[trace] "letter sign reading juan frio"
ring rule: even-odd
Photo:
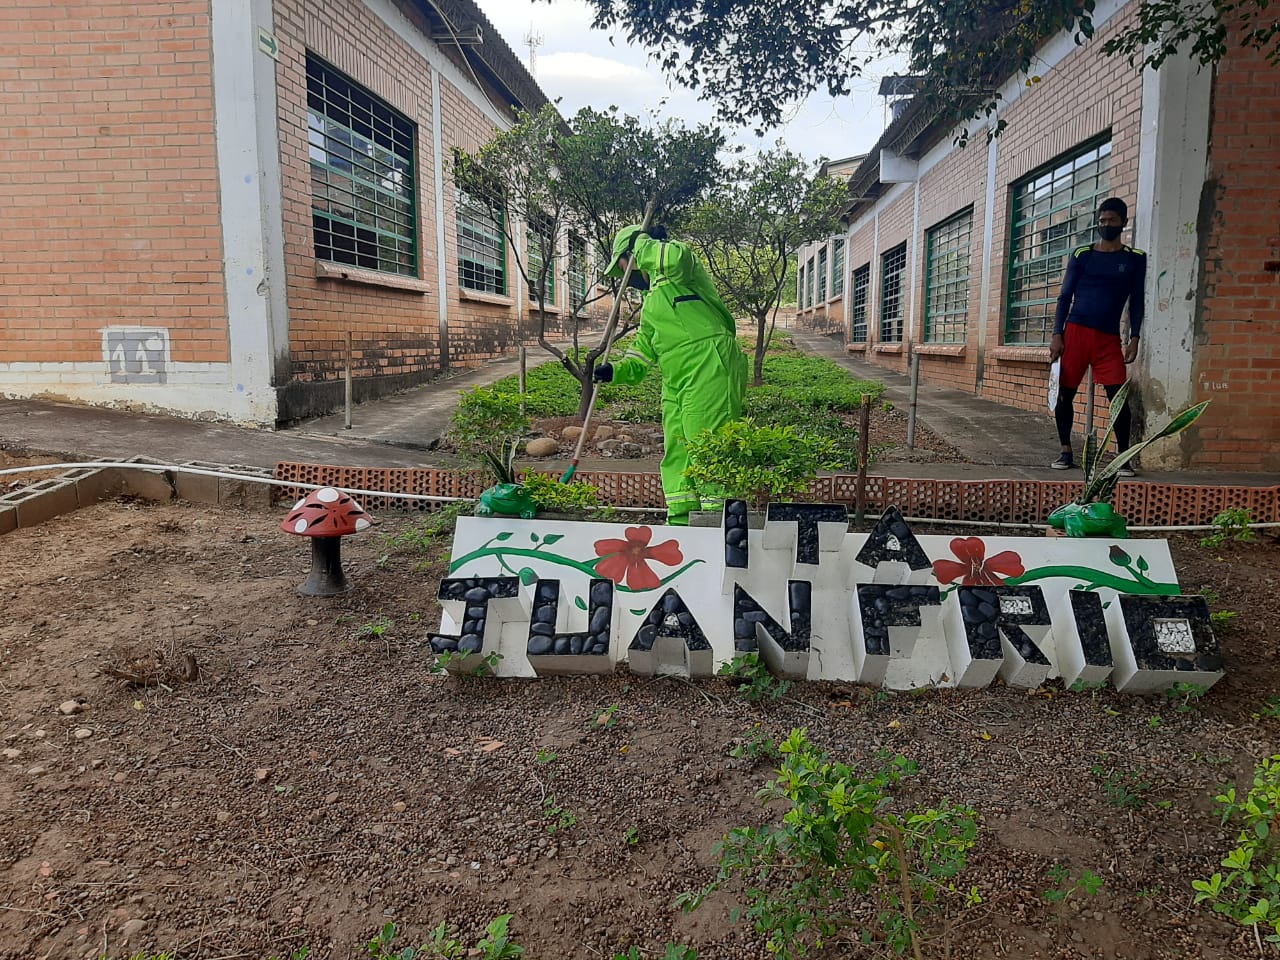
[[[756,651],[777,675],[816,680],[854,681],[902,690],[923,686],[984,686],[999,677],[1011,685],[1034,687],[1046,680],[1110,682],[1123,691],[1150,693],[1180,682],[1212,686],[1224,673],[1204,598],[1181,595],[1166,541],[1025,537],[952,537],[917,534],[896,508],[889,508],[869,533],[849,533],[842,507],[824,504],[769,504],[763,530],[747,528],[743,503],[729,501],[720,528],[682,527],[465,517],[458,521],[449,575],[441,582],[442,626],[429,640],[437,653],[450,652],[449,669],[468,670],[495,652],[499,677],[613,672],[621,661],[634,673],[710,676],[736,655]]]

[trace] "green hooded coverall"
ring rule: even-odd
[[[631,252],[634,269],[645,272],[650,286],[644,297],[639,332],[623,359],[613,365],[613,382],[631,385],[640,383],[656,364],[662,376],[662,415],[665,450],[660,469],[670,524],[687,525],[690,510],[719,508],[723,500],[700,500],[683,475],[689,463],[687,439],[741,417],[748,363],[737,342],[734,321],[703,267],[685,243],[653,239],[635,228],[624,228],[618,237],[621,241],[629,230],[637,233]],[[608,273],[620,276],[616,255]]]

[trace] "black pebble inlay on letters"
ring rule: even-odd
[[[435,653],[454,652],[472,654],[482,652],[483,638],[488,612],[487,608],[490,599],[507,599],[517,597],[520,583],[518,577],[471,577],[441,579],[437,599],[442,600],[464,601],[466,605],[460,635],[428,634],[429,645]]]
[[[931,567],[931,563],[902,514],[895,506],[890,506],[879,519],[856,557],[858,562],[873,568],[884,562],[904,562],[912,570],[919,570]],[[897,551],[890,547],[890,539],[897,539]]]

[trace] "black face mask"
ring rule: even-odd
[[[633,270],[628,280],[628,286],[641,291],[647,291],[650,285],[646,277],[639,270]]]
[[[1107,225],[1099,225],[1096,229],[1102,240],[1107,241],[1114,241],[1119,239],[1123,230],[1123,226]]]

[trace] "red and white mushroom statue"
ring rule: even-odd
[[[349,586],[342,569],[340,552],[341,538],[368,528],[373,522],[356,500],[349,495],[331,487],[324,487],[313,491],[296,503],[281,525],[283,532],[312,538],[312,568],[306,580],[297,590],[303,596],[333,596],[345,592]]]

